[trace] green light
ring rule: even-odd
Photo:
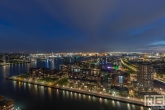
[[[118,66],[116,64],[114,67],[115,70],[118,70]]]

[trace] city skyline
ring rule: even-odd
[[[164,12],[165,14],[165,9],[164,5],[165,1],[159,1],[155,2],[154,0],[146,1],[121,1],[111,0],[113,1],[106,0],[102,1],[98,0],[87,0],[79,1],[73,0],[62,2],[64,1],[56,1],[32,0],[21,2],[17,2],[9,0],[7,1],[2,1],[0,5],[0,48],[1,52],[34,52],[32,53],[39,52],[94,52],[117,51],[137,51],[143,52],[147,51],[160,52],[164,52],[165,39],[164,35],[165,19]]]

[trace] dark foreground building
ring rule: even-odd
[[[0,110],[14,110],[14,100],[11,99],[7,100],[6,100],[4,96],[0,96]]]

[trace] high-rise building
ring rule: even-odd
[[[151,64],[145,63],[138,63],[137,68],[138,66],[137,75],[137,80],[138,90],[141,91],[152,91],[153,89],[153,66]]]

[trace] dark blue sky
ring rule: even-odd
[[[0,52],[38,52],[59,52],[88,52],[117,51],[165,51],[165,0],[0,0]]]

